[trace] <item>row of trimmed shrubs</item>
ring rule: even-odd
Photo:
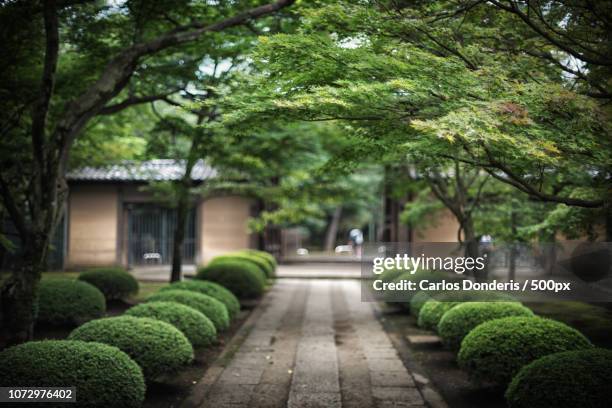
[[[18,384],[22,386],[55,386],[69,384],[78,388],[79,405],[137,407],[143,403],[147,383],[161,376],[168,375],[191,363],[194,357],[194,348],[210,346],[216,342],[218,332],[228,329],[231,319],[237,316],[240,310],[239,299],[222,283],[237,281],[226,277],[218,279],[219,283],[200,279],[174,283],[164,287],[147,298],[145,302],[129,308],[123,316],[100,318],[105,312],[105,300],[126,298],[138,291],[138,284],[128,273],[116,269],[89,271],[80,275],[78,280],[60,279],[45,279],[40,284],[38,321],[56,324],[78,324],[88,321],[72,331],[66,340],[48,340],[31,342],[12,347],[0,353],[0,384]],[[276,265],[272,258],[258,252],[245,252],[236,257],[241,259],[241,267],[226,270],[230,276],[244,276],[246,270],[256,263],[245,259],[257,257],[262,266],[266,261],[266,276],[274,276]],[[259,292],[250,291],[250,298],[263,294],[263,284]],[[222,264],[233,259],[214,261]]]
[[[139,287],[137,280],[123,269],[117,268],[98,268],[81,273],[76,280],[63,278],[42,279],[39,286],[38,312],[37,321],[40,323],[56,325],[78,325],[87,321],[104,316],[106,309],[106,301],[125,299],[138,293]]]
[[[264,292],[268,279],[274,279],[277,265],[274,257],[266,252],[253,250],[244,250],[213,258],[208,265],[198,270],[196,279],[214,281],[227,288],[236,295],[239,299],[251,299],[260,297]]]
[[[612,375],[612,350],[595,348],[587,338],[575,329],[557,321],[536,316],[530,309],[505,294],[486,292],[443,292],[431,293],[420,291],[411,296],[409,303],[405,305],[416,318],[418,326],[438,333],[445,347],[458,353],[458,365],[466,371],[472,380],[483,387],[505,391],[505,396],[510,408],[578,407],[604,407],[612,397],[612,392],[607,384]],[[384,273],[383,279],[390,281],[423,279],[422,272],[412,275],[388,271]],[[449,278],[442,275],[428,273],[427,280],[434,281]]]

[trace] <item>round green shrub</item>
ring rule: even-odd
[[[529,309],[517,302],[467,302],[458,305],[452,308],[443,315],[439,322],[437,330],[445,346],[453,350],[458,350],[464,337],[473,329],[480,324],[486,321],[513,316],[533,316],[533,312]]]
[[[429,330],[436,331],[439,322],[443,315],[454,307],[460,304],[460,302],[439,301],[432,298],[424,303],[419,313],[417,323],[419,327]]]
[[[29,342],[12,347],[0,352],[0,383],[4,386],[35,387],[52,387],[71,386],[76,387],[78,405],[90,407],[141,407],[145,397],[145,383],[141,369],[128,355],[117,348],[104,344],[92,342],[57,340],[47,340]]]
[[[70,279],[58,278],[42,279],[39,286],[38,303],[38,322],[56,325],[77,325],[90,320],[103,316],[106,310],[106,306],[104,295],[95,287],[88,283]]]
[[[72,331],[68,338],[72,340],[92,341],[108,344],[118,348],[127,354],[140,366],[147,381],[153,380],[163,374],[173,373],[193,360],[194,354],[192,345],[183,333],[168,323],[149,318],[145,318],[129,316],[121,316],[99,319],[88,322]]]
[[[410,275],[409,273],[399,269],[385,269],[379,276],[378,274],[378,279],[382,280],[385,283],[389,283],[394,281],[401,275]]]
[[[91,284],[99,289],[104,295],[107,300],[122,299],[126,298],[137,293],[139,289],[139,285],[136,279],[131,275],[122,269],[118,268],[97,268],[81,273],[77,279]]]
[[[215,327],[211,320],[202,313],[188,306],[175,302],[147,302],[135,306],[129,309],[124,314],[136,317],[147,317],[166,322],[171,324],[182,332],[188,339],[194,347],[210,346],[216,340],[217,332]]]
[[[509,408],[546,408],[605,407],[609,406],[612,400],[612,388],[609,383],[612,376],[612,350],[602,349],[561,352],[543,357],[523,367],[514,378],[505,393]]]
[[[466,370],[472,379],[485,385],[496,387],[506,387],[514,375],[525,365],[541,357],[558,352],[586,349],[593,347],[588,339],[576,330],[560,322],[538,317],[507,317],[484,322],[475,328],[463,339],[458,356],[458,360],[460,367]]]
[[[248,249],[241,251],[249,254],[257,256],[265,260],[271,267],[273,271],[276,271],[277,266],[277,262],[274,256],[271,254],[265,251],[251,249]]]
[[[209,265],[228,260],[239,260],[253,264],[255,266],[264,274],[265,278],[274,278],[274,270],[269,266],[268,262],[257,256],[246,253],[240,252],[236,252],[226,255],[218,256],[212,259]]]
[[[157,301],[176,302],[190,307],[202,313],[212,321],[218,331],[226,330],[229,326],[229,315],[227,309],[224,304],[210,296],[192,291],[175,289],[156,292],[147,298],[147,302]]]
[[[409,303],[409,308],[410,312],[413,316],[418,317],[423,306],[429,300],[434,296],[436,292],[432,293],[428,291],[419,291],[413,295]]]
[[[385,284],[390,284],[398,281],[404,278],[410,281],[411,277],[410,273],[397,269],[385,269],[380,275],[373,275],[373,279],[382,281]],[[381,294],[382,298],[380,299],[397,306],[403,306],[403,302],[405,302],[410,295],[409,291],[404,291],[389,289],[385,289]]]
[[[239,252],[256,258],[264,262],[267,267],[269,271],[268,277],[271,278],[275,277],[276,271],[277,266],[276,261],[272,255],[261,251],[244,250]]]
[[[223,303],[226,307],[231,318],[235,317],[240,312],[240,303],[234,294],[224,287],[214,282],[197,280],[192,280],[188,281],[176,282],[161,288],[160,291],[173,290],[179,289],[180,290],[188,290],[204,294],[212,297]]]
[[[212,281],[217,283],[229,290],[240,299],[257,298],[263,294],[266,282],[266,278],[262,271],[251,263],[243,260],[235,259],[218,261],[207,266],[199,269],[196,276],[196,279]]]
[[[268,268],[269,272],[268,277],[273,279],[276,275],[276,271],[277,265],[275,260],[272,255],[260,252],[242,251],[242,252],[259,259],[263,261]]]
[[[441,301],[462,302],[475,302],[479,301],[484,302],[518,302],[515,298],[508,294],[503,292],[491,291],[482,291],[473,290],[469,291],[455,291],[439,292],[435,297],[436,299]]]
[[[456,306],[462,303],[472,301],[485,301],[493,303],[500,301],[509,302],[514,301],[512,297],[504,293],[477,291],[451,291],[449,292],[432,292],[432,294],[436,293],[433,297],[422,305],[418,317],[418,325],[429,330],[437,331],[440,320],[444,314]],[[434,303],[428,305],[429,301]]]
[[[430,290],[419,290],[421,281],[426,281],[429,283],[435,283],[444,281],[453,282],[462,279],[459,277],[438,271],[418,270],[414,273],[410,272],[403,272],[393,277],[393,273],[388,277],[392,277],[391,281],[396,282],[405,281],[414,282],[418,290],[408,290],[400,292],[398,291],[392,291],[391,296],[397,301],[401,302],[404,307],[409,309],[411,300],[418,292],[427,292],[431,298],[432,297],[437,294],[441,293],[440,291]]]

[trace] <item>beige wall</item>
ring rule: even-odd
[[[200,214],[199,218],[200,226],[200,258],[199,263],[204,264],[215,256],[229,252],[250,247],[251,239],[251,235],[248,230],[247,225],[251,212],[252,200],[243,197],[233,196],[209,198],[200,204]]]
[[[444,209],[437,212],[439,213],[432,217],[435,217],[427,227],[420,227],[415,229],[413,238],[415,242],[458,242],[457,238],[457,234],[459,227],[459,223],[449,210]]]
[[[107,185],[78,186],[71,186],[69,202],[68,249],[66,267],[72,269],[91,266],[112,265],[117,262],[118,199],[116,186]]]

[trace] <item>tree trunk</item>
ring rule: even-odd
[[[608,203],[604,206],[605,218],[605,222],[606,232],[605,241],[608,242],[612,242],[612,203]]]
[[[266,224],[263,232],[264,242],[264,250],[272,254],[276,259],[280,259],[287,254],[282,253],[281,236],[281,228],[276,225]],[[278,210],[278,204],[264,200],[264,211],[271,212]],[[270,184],[275,187],[280,185],[280,176],[275,176],[270,179]]]
[[[515,210],[511,210],[511,235],[513,240],[510,244],[509,258],[508,281],[516,279],[516,266],[517,248],[516,244],[517,226],[517,215]]]
[[[335,245],[340,221],[342,212],[342,206],[338,205],[334,210],[333,214],[326,233],[325,246],[325,251],[330,252],[334,250]]]
[[[475,232],[473,221],[470,215],[466,215],[462,222],[465,246],[464,255],[466,257],[472,258],[474,259],[480,256],[479,251],[479,247],[477,238]],[[488,273],[488,265],[483,270],[478,272],[474,270],[471,271],[478,282],[486,281]]]
[[[34,325],[36,318],[38,285],[45,265],[48,239],[35,238],[23,243],[24,252],[21,265],[11,275],[2,286],[0,295],[2,310],[1,319],[6,345],[18,344],[32,339]]]
[[[189,200],[180,198],[176,209],[177,215],[176,225],[174,230],[173,243],[172,269],[171,273],[170,282],[176,282],[182,279],[182,251],[184,242],[185,230],[189,208]]]

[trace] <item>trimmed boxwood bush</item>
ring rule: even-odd
[[[264,275],[266,279],[269,278],[274,278],[274,271],[266,261],[259,257],[255,255],[251,255],[243,252],[236,252],[225,255],[219,256],[212,259],[209,265],[212,265],[218,262],[222,262],[228,260],[239,260],[250,263],[257,267]]]
[[[73,386],[77,388],[78,406],[97,407],[141,407],[145,396],[145,383],[141,369],[128,355],[117,348],[104,344],[92,342],[57,340],[46,340],[25,343],[6,349],[0,353],[0,385],[5,386],[34,387],[50,387]]]
[[[274,278],[276,274],[276,262],[271,262],[270,258],[274,259],[270,254],[270,257],[264,256],[262,252],[249,250],[244,250],[237,253],[248,256],[255,260],[259,263],[262,264],[266,271],[267,278]]]
[[[546,408],[605,407],[610,406],[612,399],[612,388],[609,383],[612,376],[612,350],[602,349],[561,352],[543,357],[523,367],[513,379],[506,392],[506,398],[510,408]]]
[[[586,349],[593,347],[588,339],[576,330],[560,322],[538,317],[506,317],[485,322],[476,327],[463,339],[458,356],[458,360],[460,367],[466,370],[472,379],[485,385],[490,385],[496,387],[506,387],[514,375],[525,365],[541,357],[558,352]]]
[[[248,249],[241,251],[249,254],[257,256],[265,260],[271,267],[273,271],[276,271],[277,266],[277,262],[274,256],[271,254],[265,251],[251,249]]]
[[[126,298],[137,293],[139,289],[139,285],[136,279],[124,270],[120,268],[98,268],[84,272],[79,275],[78,279],[91,284],[99,289],[104,295],[107,300],[122,299]]]
[[[422,308],[426,302],[430,300],[438,292],[419,291],[413,295],[411,301],[410,299],[409,306],[410,312],[413,316],[418,317]]]
[[[145,318],[129,316],[120,316],[90,321],[72,331],[69,336],[69,340],[77,340],[99,342],[114,346],[126,353],[140,366],[147,381],[153,380],[163,374],[173,373],[193,360],[194,354],[192,345],[183,333],[168,323],[149,318]]]
[[[56,325],[77,325],[90,320],[103,316],[106,310],[106,305],[104,295],[95,287],[88,283],[70,279],[58,278],[42,279],[39,286],[38,307],[38,322]]]
[[[512,297],[504,293],[492,292],[470,291],[458,291],[454,292],[439,292],[424,304],[419,311],[418,322],[419,326],[429,330],[437,331],[440,320],[444,314],[456,306],[462,303],[472,301],[487,301],[492,303],[499,302],[510,302],[514,301]]]
[[[391,291],[390,296],[396,300],[402,302],[402,307],[409,309],[411,300],[418,292],[427,292],[431,298],[432,297],[437,294],[441,293],[440,291],[428,290],[423,291],[418,289],[421,281],[425,280],[430,283],[434,283],[444,281],[451,282],[461,280],[461,278],[456,276],[441,272],[424,270],[418,270],[414,273],[408,272],[403,272],[391,279],[392,282],[398,282],[404,280],[413,282],[417,285],[417,290],[399,292],[397,291]]]
[[[396,269],[385,269],[377,278],[381,280],[385,283],[389,283],[394,281],[401,275],[408,275],[410,274],[402,270]],[[374,276],[376,280],[376,275],[374,275]]]
[[[160,291],[171,290],[188,290],[204,294],[212,297],[223,303],[226,307],[231,318],[235,317],[240,312],[240,303],[234,294],[224,287],[214,282],[197,280],[176,282],[161,288]]]
[[[424,303],[424,304],[420,310],[417,323],[419,327],[429,330],[436,331],[439,322],[443,315],[454,307],[460,304],[459,302],[438,301],[438,300],[432,298]]]
[[[202,313],[212,321],[218,331],[223,331],[229,327],[229,315],[227,309],[224,304],[210,296],[187,290],[174,289],[157,292],[147,298],[147,302],[158,301],[177,302],[195,309]]]
[[[188,339],[194,347],[201,347],[211,345],[216,340],[217,332],[215,327],[211,320],[202,313],[188,306],[175,302],[163,302],[150,302],[137,305],[129,309],[124,314],[136,317],[147,317],[166,322],[171,324],[182,332]]]
[[[495,319],[513,316],[533,316],[533,312],[529,309],[517,302],[467,302],[458,305],[452,308],[443,315],[439,322],[437,330],[445,346],[453,350],[458,350],[464,337],[473,329],[483,322]]]
[[[470,291],[460,291],[438,292],[434,297],[435,299],[440,301],[461,302],[518,302],[517,300],[507,293],[492,291],[479,291],[474,290]]]
[[[398,281],[402,279],[411,280],[412,276],[411,274],[402,270],[394,269],[385,269],[381,274],[372,276],[374,280],[380,280],[386,284]],[[409,300],[410,292],[406,291],[391,290],[389,289],[382,292],[382,300],[396,305],[397,306],[403,306],[403,302]]]
[[[263,294],[266,282],[266,278],[262,271],[253,264],[239,259],[226,259],[228,260],[218,261],[207,266],[199,269],[197,274],[196,279],[213,281],[228,289],[240,299],[258,298]]]

